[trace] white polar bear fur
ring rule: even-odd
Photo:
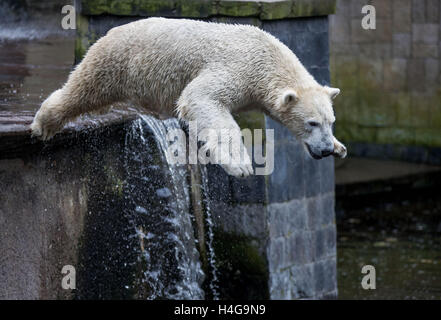
[[[321,86],[307,71],[292,51],[273,36],[253,26],[223,24],[181,19],[149,18],[113,28],[90,48],[82,61],[70,75],[65,85],[50,95],[42,104],[31,125],[32,134],[46,141],[61,130],[65,124],[83,113],[96,111],[116,102],[131,102],[150,112],[170,117],[175,116],[185,121],[197,121],[199,130],[228,128],[240,135],[240,130],[230,112],[256,107],[284,124],[307,145],[312,156],[332,143],[333,155],[345,156],[347,150],[332,136],[331,125],[335,121],[331,100],[340,90]],[[244,162],[222,166],[228,173],[238,176],[246,176],[253,173],[250,158],[246,156]],[[219,147],[216,136],[204,146],[213,153]],[[311,119],[320,126],[309,126]]]

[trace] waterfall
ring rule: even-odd
[[[149,287],[147,299],[204,299],[204,293],[201,287],[204,277],[195,240],[190,209],[189,187],[187,177],[187,167],[182,165],[171,165],[166,151],[168,146],[166,136],[167,130],[180,128],[178,121],[174,119],[162,121],[152,117],[143,115],[133,123],[131,130],[126,138],[126,144],[131,160],[142,164],[140,165],[125,164],[132,182],[129,186],[129,194],[136,214],[143,217],[143,222],[138,225],[135,217],[135,223],[136,236],[140,239],[142,252],[141,259],[144,263],[142,278],[142,284]],[[143,183],[150,188],[153,184],[156,188],[153,198],[158,198],[162,206],[166,201],[165,211],[155,212],[151,199],[147,199],[146,195],[138,194],[136,186]],[[155,143],[161,157],[160,161],[155,163],[152,157],[152,143]],[[162,170],[165,175],[165,181],[159,181],[152,175]],[[167,168],[161,169],[161,164]],[[146,131],[151,131],[148,135]]]
[[[138,262],[142,271],[136,277],[138,282],[136,292],[141,292],[146,287],[144,294],[138,294],[138,298],[157,299],[205,299],[205,293],[202,288],[204,281],[208,296],[216,300],[220,299],[218,271],[216,267],[216,259],[214,247],[214,227],[210,202],[208,173],[206,166],[199,165],[200,177],[201,206],[204,210],[203,224],[206,261],[208,265],[204,274],[198,248],[198,243],[195,237],[195,227],[198,223],[191,212],[191,200],[189,180],[189,167],[185,165],[173,164],[172,154],[168,152],[167,132],[182,128],[176,119],[160,120],[150,116],[141,115],[139,119],[135,120],[129,129],[125,139],[125,156],[127,208],[128,219],[134,232],[132,238],[140,246],[135,246],[140,258]],[[187,147],[183,145],[178,147],[183,150]]]
[[[214,239],[213,222],[211,209],[210,204],[209,191],[208,174],[207,169],[205,165],[200,165],[201,175],[202,189],[204,196],[205,216],[207,228],[207,243],[208,259],[209,265],[211,269],[211,277],[209,285],[213,298],[213,300],[219,300],[218,277],[218,272],[216,266],[216,258],[214,249],[213,244]]]

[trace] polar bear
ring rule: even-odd
[[[44,140],[49,139],[62,129],[67,122],[86,112],[95,112],[117,102],[131,102],[150,112],[170,117],[176,116],[185,122],[198,121],[198,131],[206,129],[228,129],[232,135],[240,135],[240,129],[230,113],[252,108],[260,110],[287,126],[304,145],[313,158],[318,159],[330,155],[341,157],[346,156],[346,148],[333,136],[332,125],[335,120],[331,101],[340,93],[339,89],[320,85],[307,71],[293,52],[272,35],[256,27],[247,25],[235,25],[182,19],[148,18],[113,28],[90,48],[82,61],[70,75],[64,86],[50,95],[42,104],[31,125],[32,135]],[[247,152],[240,162],[221,163],[229,175],[246,176],[253,174],[253,168]],[[221,148],[217,135],[207,139],[204,148],[217,154],[220,149],[222,158],[230,158],[237,148]]]

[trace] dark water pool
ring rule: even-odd
[[[427,190],[407,201],[405,196],[399,201],[389,202],[372,198],[372,205],[361,208],[340,209],[338,223],[338,283],[340,299],[441,299],[441,198],[436,190]],[[360,271],[364,265],[373,265],[376,270],[376,290],[362,290],[361,282],[364,275]]]

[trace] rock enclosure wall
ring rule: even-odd
[[[352,145],[347,149],[354,154],[403,159],[407,160],[439,163],[441,142],[441,62],[441,6],[439,1],[435,0],[354,1],[346,0],[338,0],[336,14],[331,16],[330,21],[331,75],[333,83],[342,89],[342,94],[335,102],[337,118],[336,135]],[[360,9],[367,4],[372,4],[376,9],[376,30],[364,30],[361,25],[362,14]]]

